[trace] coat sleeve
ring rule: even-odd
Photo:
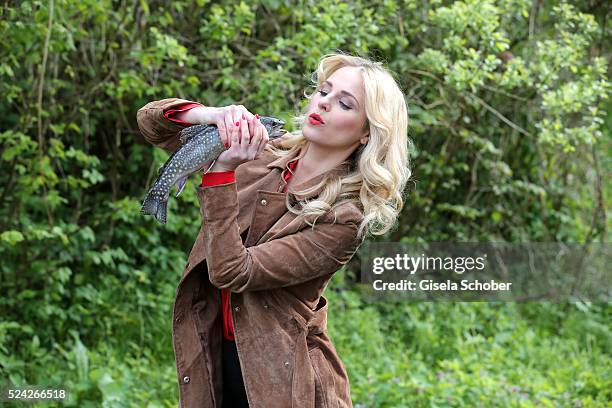
[[[180,145],[179,132],[187,126],[173,122],[164,116],[165,111],[176,108],[187,103],[198,103],[192,101],[176,98],[169,98],[150,102],[138,110],[137,115],[137,122],[141,133],[148,142],[171,153],[175,151]]]
[[[238,204],[236,182],[206,187],[198,187],[197,194],[201,204],[200,209],[204,224],[202,228],[209,280],[217,288],[227,288],[234,292],[238,292],[271,289],[299,284],[321,276],[332,274],[351,259],[361,243],[357,238],[358,224],[347,217],[338,217],[335,223],[316,223],[313,229],[310,225],[296,233],[255,246],[245,248],[241,239],[238,224]]]

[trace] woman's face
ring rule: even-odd
[[[312,143],[335,150],[353,150],[362,142],[367,142],[368,129],[364,129],[366,118],[364,103],[364,89],[362,76],[358,68],[346,66],[336,70],[327,80],[323,82],[311,98],[307,111],[307,118],[302,130],[304,137]],[[314,113],[322,118],[323,123],[313,122],[309,116]]]

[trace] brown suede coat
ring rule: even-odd
[[[314,229],[286,209],[284,188],[286,183],[281,175],[288,162],[304,153],[277,158],[266,152],[257,159],[244,163],[236,169],[236,182],[197,189],[202,224],[177,290],[174,306],[173,339],[179,385],[181,407],[221,407],[223,399],[221,353],[222,331],[220,288],[229,288],[235,338],[249,404],[251,408],[352,407],[347,372],[328,336],[326,327],[328,304],[322,292],[335,272],[351,259],[361,242],[357,237],[357,229],[363,217],[362,211],[353,203],[343,204],[333,213],[318,218]],[[162,115],[165,110],[189,101],[172,98],[149,103],[139,110],[137,116],[139,128],[149,142],[170,152],[179,147],[178,132],[184,127],[168,120]],[[320,180],[322,174],[296,187],[310,186]],[[346,165],[339,165],[333,172],[346,172]],[[248,234],[244,242],[240,234],[248,228]]]

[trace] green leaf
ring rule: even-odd
[[[6,231],[1,234],[0,235],[0,239],[4,242],[8,243],[8,244],[13,246],[20,242],[24,240],[24,237],[21,232],[14,230],[9,230],[11,231]]]

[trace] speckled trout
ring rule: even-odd
[[[142,204],[141,213],[152,215],[160,222],[165,224],[167,220],[167,204],[172,186],[176,186],[178,190],[175,197],[179,196],[183,190],[190,175],[200,170],[208,168],[212,163],[226,148],[223,143],[216,125],[194,125],[183,129],[180,133],[181,146],[176,150],[159,170],[158,177],[148,192]],[[282,128],[285,122],[277,118],[261,116],[260,121],[268,131],[269,140],[277,138],[287,132]]]

